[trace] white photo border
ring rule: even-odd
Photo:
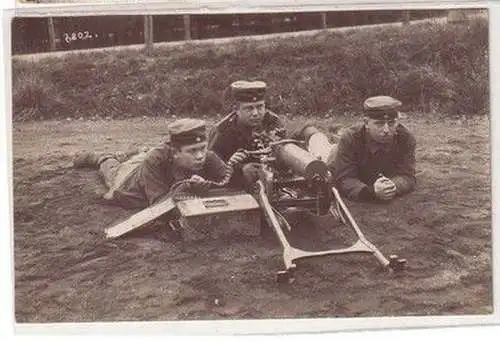
[[[1,237],[2,287],[2,318],[7,317],[7,326],[12,326],[16,334],[31,335],[84,335],[90,333],[98,333],[102,335],[151,335],[160,333],[164,335],[264,335],[273,334],[322,333],[346,331],[449,327],[460,326],[500,325],[500,297],[498,293],[500,264],[498,248],[500,241],[500,235],[497,230],[497,201],[499,197],[498,176],[495,171],[499,168],[500,157],[496,154],[500,147],[500,138],[496,133],[500,128],[500,121],[497,117],[500,104],[500,99],[494,95],[500,85],[500,70],[494,56],[500,55],[500,42],[496,38],[500,29],[500,4],[482,1],[411,1],[403,4],[395,1],[359,1],[352,3],[337,1],[302,1],[247,1],[245,6],[236,5],[236,1],[181,1],[175,6],[170,2],[144,1],[131,3],[127,1],[110,1],[103,4],[81,4],[21,5],[16,3],[16,8],[4,11],[3,22],[3,53],[5,88],[3,92],[5,99],[3,109],[6,117],[1,126],[4,137],[0,145],[6,152],[3,160],[8,161],[0,174],[8,183],[1,182],[0,192],[9,194],[1,197],[2,212],[9,212],[2,221]],[[76,15],[151,14],[230,13],[292,11],[349,10],[358,9],[421,9],[424,8],[489,8],[490,69],[491,137],[490,143],[491,155],[492,212],[493,221],[492,226],[493,301],[494,313],[490,315],[406,317],[346,318],[243,320],[145,322],[36,324],[15,324],[14,315],[13,217],[11,181],[12,177],[11,72],[11,61],[10,20],[16,16],[71,16]]]

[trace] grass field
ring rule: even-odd
[[[386,205],[364,205],[348,202],[349,207],[368,238],[386,255],[395,253],[408,259],[408,270],[401,275],[392,276],[381,269],[377,261],[370,256],[351,255],[300,261],[294,285],[280,287],[275,282],[275,273],[282,268],[280,244],[267,227],[260,237],[228,242],[217,240],[189,246],[160,229],[140,233],[113,241],[104,241],[103,228],[128,216],[130,212],[103,204],[98,200],[104,189],[96,172],[71,169],[73,155],[83,150],[124,151],[158,144],[165,135],[165,119],[143,118],[123,120],[50,121],[15,124],[13,133],[14,187],[15,314],[18,322],[58,322],[135,320],[224,319],[306,317],[402,316],[488,314],[492,312],[491,220],[489,122],[486,117],[462,121],[452,119],[434,120],[414,116],[404,122],[417,136],[418,189],[414,193]],[[343,245],[352,241],[352,235],[326,218],[292,216],[294,244],[315,248]],[[317,120],[324,128],[354,123],[354,118]],[[290,128],[300,126],[307,118],[298,118],[287,123]]]

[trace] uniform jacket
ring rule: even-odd
[[[253,149],[252,142],[252,136],[242,130],[237,121],[237,112],[232,112],[215,125],[209,134],[208,141],[208,149],[214,151],[220,158],[226,162],[239,149]],[[274,113],[268,110],[267,110],[264,117],[263,126],[266,131],[269,131],[274,129],[283,127],[283,123],[279,117]]]
[[[250,150],[254,149],[252,136],[238,125],[238,117],[236,112],[232,112],[215,125],[209,134],[208,141],[208,149],[216,153],[220,158],[226,162],[237,150],[242,149]],[[280,118],[271,111],[267,110],[263,120],[263,127],[264,131],[270,131],[277,128],[281,128],[284,126]],[[238,167],[234,172],[233,176],[229,184],[230,187],[244,189],[248,190],[249,180],[243,176],[242,169]]]
[[[122,185],[114,191],[113,198],[119,205],[128,208],[144,208],[158,201],[168,193],[172,185],[177,181],[190,178],[194,174],[200,175],[205,179],[215,181],[219,181],[223,179],[225,172],[225,164],[215,153],[208,151],[204,167],[200,171],[180,174],[174,174],[173,169],[173,160],[171,147],[167,144],[166,145],[150,150],[147,154],[143,162],[138,165],[126,178]]]
[[[396,184],[398,196],[412,191],[416,183],[415,172],[415,153],[416,141],[412,134],[402,125],[397,125],[394,141],[385,152],[375,144],[370,142],[364,125],[359,125],[347,130],[340,139],[336,157],[332,165],[333,181],[340,193],[351,200],[362,200],[360,194],[364,189],[371,188],[380,173],[389,178]]]

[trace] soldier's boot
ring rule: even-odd
[[[111,154],[102,153],[88,152],[79,155],[74,159],[73,164],[73,168],[82,168],[99,169],[99,165],[105,160],[109,158],[113,158],[115,156]]]

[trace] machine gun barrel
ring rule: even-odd
[[[307,149],[312,155],[314,157],[325,162],[328,165],[332,163],[334,158],[335,158],[337,147],[335,144],[331,144],[327,136],[323,133],[313,126],[306,126],[301,132],[299,136],[307,142]]]
[[[275,146],[277,161],[289,168],[294,172],[304,177],[308,182],[318,177],[321,179],[327,179],[328,169],[326,163],[317,159],[309,152],[293,143],[287,143]]]

